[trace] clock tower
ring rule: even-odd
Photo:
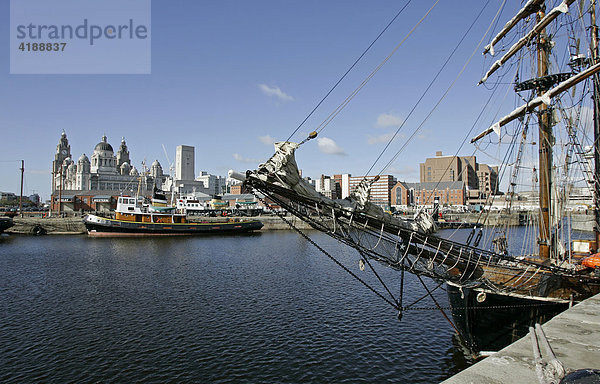
[[[71,158],[71,151],[66,134],[63,129],[62,134],[56,149],[55,158],[52,165],[52,192],[56,191],[60,183],[60,169],[63,163],[66,158]]]

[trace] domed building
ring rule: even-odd
[[[131,170],[131,167],[128,162],[125,162],[121,164],[119,170],[120,168],[120,174],[123,175],[129,175]]]
[[[131,195],[137,193],[138,187],[143,195],[151,194],[155,184],[160,189],[165,179],[161,165],[158,161],[154,161],[149,172],[145,166],[140,178],[140,173],[131,163],[129,150],[123,137],[118,150],[115,156],[112,145],[108,143],[107,137],[103,135],[100,142],[95,146],[90,159],[83,153],[76,162],[72,160],[71,149],[65,132],[63,131],[58,143],[52,169],[52,195],[53,209],[58,209],[60,204],[61,211],[97,211],[114,209],[116,205],[116,197],[125,194]]]
[[[119,174],[117,167],[117,160],[114,154],[112,146],[107,142],[107,138],[104,134],[101,141],[95,146],[94,151],[91,158],[91,173],[112,174]]]
[[[84,153],[80,157],[77,164],[76,175],[76,183],[75,190],[81,190],[89,188],[90,182],[91,171],[90,162],[89,158]]]
[[[163,171],[162,167],[158,161],[159,160],[155,160],[152,164],[150,170],[150,175],[154,177],[156,179],[162,179],[163,177]]]

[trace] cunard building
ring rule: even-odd
[[[55,158],[52,164],[52,210],[57,211],[104,211],[116,208],[116,198],[121,195],[150,195],[155,185],[160,189],[165,179],[160,163],[156,159],[152,164],[149,170],[143,169],[139,171],[131,164],[130,153],[123,138],[115,156],[113,148],[108,142],[106,136],[96,145],[90,158],[83,152],[75,161],[65,132],[63,131],[56,149]]]

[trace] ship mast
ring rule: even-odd
[[[550,116],[551,111],[546,104],[542,103],[538,108],[539,130],[539,205],[540,209],[539,224],[539,255],[540,259],[545,260],[550,257],[550,206],[552,159],[552,135],[550,121]],[[537,41],[537,77],[541,78],[548,75],[548,58],[549,42],[544,28],[538,36]],[[537,21],[543,19],[545,15],[545,7],[542,5],[537,13]],[[538,89],[538,95],[540,96],[548,90],[546,89]]]
[[[596,73],[593,77],[593,112],[594,134],[594,143],[593,147],[594,153],[594,177],[593,181],[594,189],[593,193],[595,218],[594,228],[595,236],[595,247],[597,253],[600,246],[600,182],[597,178],[600,174],[600,99],[600,80]],[[590,0],[590,10],[591,52],[592,65],[598,63],[599,54],[598,49],[598,27],[596,24],[596,17],[595,12],[596,4],[596,0]]]
[[[560,15],[566,13],[575,0],[563,0],[560,4],[546,14],[544,4],[540,5],[536,15],[536,24],[533,29],[517,42],[499,59],[493,64],[478,84],[484,83],[488,78],[493,73],[524,47],[534,40],[537,44],[537,77],[514,85],[516,92],[535,89],[538,96],[520,106],[471,140],[471,144],[496,131],[499,136],[501,127],[522,116],[537,109],[539,125],[539,209],[539,256],[543,261],[551,257],[552,239],[550,220],[551,214],[552,159],[554,140],[551,123],[552,108],[550,106],[551,100],[593,75],[594,105],[594,153],[595,167],[594,171],[596,178],[600,173],[600,81],[598,73],[600,69],[600,55],[598,49],[598,29],[596,25],[595,12],[596,0],[590,0],[591,26],[591,66],[575,74],[569,73],[556,73],[549,76],[549,59],[551,42],[545,32],[546,26]],[[594,181],[595,234],[596,248],[600,250],[600,183]],[[508,29],[516,24],[511,21],[504,29]],[[526,7],[538,5],[538,3],[528,2]],[[526,14],[527,9],[522,9],[518,14]],[[498,36],[505,36],[507,31],[503,30]],[[492,42],[497,42],[500,38],[494,38]]]

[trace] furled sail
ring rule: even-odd
[[[427,214],[421,213],[417,215],[413,221],[397,218],[384,211],[379,206],[369,202],[369,198],[371,183],[365,179],[353,193],[347,198],[333,200],[319,193],[304,179],[300,175],[295,158],[295,150],[299,147],[299,143],[288,142],[275,142],[275,153],[268,161],[259,165],[257,170],[251,173],[252,176],[267,184],[273,184],[294,192],[296,198],[300,198],[330,209],[344,211],[350,214],[359,213],[376,220],[384,225],[389,225],[426,233],[435,232],[435,224]]]
[[[516,53],[527,44],[558,16],[563,13],[568,12],[569,6],[576,0],[564,0],[561,4],[550,11],[545,17],[540,20],[528,34],[524,36],[508,50],[506,54],[496,61],[479,82],[478,84],[481,84],[487,80],[491,74],[492,74],[511,58]]]
[[[503,28],[492,40],[485,48],[483,53],[484,55],[489,52],[494,57],[494,45],[498,43],[519,21],[527,17],[536,11],[537,7],[544,3],[544,0],[529,0],[522,8],[512,19],[507,22]]]
[[[563,92],[571,88],[580,82],[599,72],[600,70],[600,63],[598,63],[560,83],[555,87],[549,90],[542,95],[535,98],[527,104],[522,105],[481,133],[472,139],[471,138],[471,143],[475,142],[493,132],[499,132],[500,127],[501,127],[533,110],[542,104],[550,104],[551,99],[559,95]]]

